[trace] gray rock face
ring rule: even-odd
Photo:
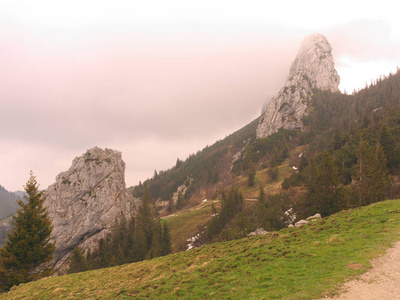
[[[334,62],[332,54],[332,49],[325,36],[319,33],[315,33],[305,38],[301,44],[300,49],[295,59],[292,63],[287,81],[276,97],[272,98],[268,104],[260,120],[257,130],[257,138],[264,138],[276,132],[281,128],[288,129],[302,129],[304,126],[301,118],[307,115],[308,104],[312,97],[312,90],[316,88],[323,90],[329,90],[333,92],[339,92],[339,87],[340,79],[334,66]]]
[[[53,225],[52,240],[56,240],[56,249],[54,255],[55,270],[65,269],[70,252],[77,244],[84,250],[88,249],[95,250],[99,239],[106,236],[116,219],[120,218],[122,213],[128,219],[136,210],[138,202],[126,189],[125,182],[125,164],[121,157],[121,152],[109,149],[101,149],[96,147],[89,150],[83,155],[74,159],[69,170],[58,175],[55,183],[46,190],[44,195],[45,199],[44,205],[46,206]]]

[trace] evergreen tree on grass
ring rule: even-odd
[[[20,207],[17,212],[12,221],[13,230],[8,236],[7,244],[0,250],[0,289],[4,291],[9,289],[14,285],[38,279],[51,273],[52,269],[49,265],[55,248],[55,243],[50,241],[50,236],[52,231],[52,227],[50,219],[46,210],[43,206],[43,198],[35,177],[31,171],[30,177],[25,187],[26,196],[24,196],[25,202],[19,200],[18,203]]]
[[[171,253],[172,251],[171,237],[170,234],[169,229],[165,221],[163,223],[162,221],[161,232],[161,256],[164,256]]]
[[[69,274],[74,273],[81,272],[85,271],[89,269],[88,261],[85,257],[81,249],[80,249],[77,245],[72,252],[71,257],[71,261],[68,272]]]
[[[306,203],[309,208],[309,214],[321,213],[324,217],[342,210],[342,199],[341,190],[339,187],[340,181],[337,167],[334,162],[332,156],[326,152],[318,160],[312,159],[310,164],[309,179],[306,186],[308,191]]]
[[[386,168],[387,162],[383,147],[378,142],[375,148],[370,146],[367,141],[361,140],[359,146],[357,168],[357,179],[358,201],[359,201],[358,205],[368,205],[372,203],[384,200],[385,196],[385,192],[388,184],[388,173]]]
[[[153,231],[152,242],[150,248],[146,256],[147,260],[152,258],[161,256],[162,251],[161,246],[161,226],[160,221],[161,220],[157,219],[154,221],[152,233]]]

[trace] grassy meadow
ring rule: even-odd
[[[344,211],[298,229],[289,228],[266,235],[209,245],[196,249],[146,261],[109,268],[57,277],[48,278],[15,287],[8,293],[0,296],[0,300],[7,299],[218,299],[312,299],[334,294],[343,282],[366,271],[370,266],[370,260],[381,254],[396,241],[400,239],[400,200],[389,200],[365,207]]]

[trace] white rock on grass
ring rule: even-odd
[[[309,221],[303,220],[301,220],[295,223],[295,227],[298,228],[304,225],[309,224]]]
[[[320,219],[322,219],[321,214],[318,213],[314,215],[307,218],[305,219],[308,221],[316,221]]]
[[[252,232],[247,235],[249,237],[259,235],[264,235],[269,233],[270,232],[266,231],[262,228],[258,228],[253,232]]]

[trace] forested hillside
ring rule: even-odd
[[[206,146],[203,150],[199,151],[195,154],[191,154],[187,159],[183,161],[178,158],[175,166],[170,169],[165,171],[155,172],[153,178],[146,180],[151,196],[153,200],[169,201],[180,185],[185,185],[188,187],[182,196],[183,206],[189,203],[191,198],[194,201],[204,198],[209,198],[215,196],[231,179],[230,173],[232,161],[232,157],[245,147],[250,142],[255,140],[255,132],[258,122],[258,118],[246,126],[232,134],[210,146]],[[142,197],[143,193],[143,185],[141,184],[131,188],[135,197]]]
[[[266,138],[255,139],[255,130],[258,120],[254,121],[239,131],[191,156],[185,161],[178,160],[175,168],[157,173],[153,178],[146,181],[153,201],[169,201],[168,212],[198,203],[204,198],[213,199],[222,204],[214,217],[209,223],[202,242],[234,239],[242,237],[259,227],[269,230],[276,230],[305,217],[318,213],[326,216],[346,208],[362,206],[388,198],[398,197],[400,193],[400,72],[378,80],[367,87],[351,95],[315,90],[309,108],[309,114],[301,120],[305,125],[304,131],[282,130]],[[280,176],[278,167],[283,163],[292,167],[292,172],[287,173],[280,192],[271,195],[268,185]],[[251,185],[253,189],[259,190],[256,201],[244,205],[241,199]],[[171,201],[172,196],[183,183],[186,187],[185,193],[179,196],[176,202]],[[142,185],[132,188],[134,196],[141,196]],[[293,214],[289,218],[289,210]]]

